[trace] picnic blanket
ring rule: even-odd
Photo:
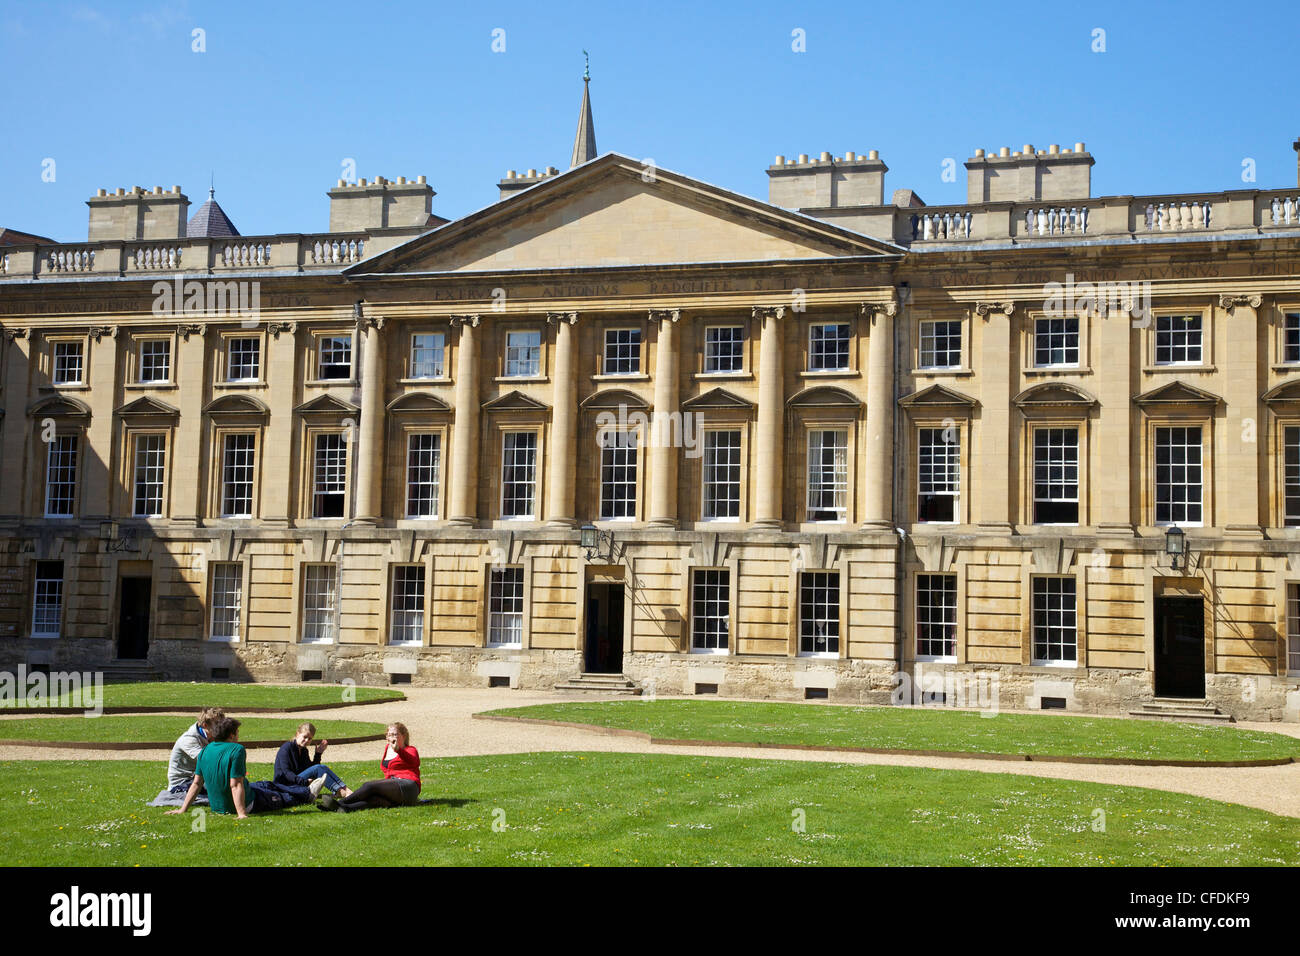
[[[185,791],[174,793],[165,788],[151,801],[145,805],[159,807],[166,806],[180,806],[184,803]],[[209,806],[209,801],[207,795],[202,793],[193,800],[190,806]]]

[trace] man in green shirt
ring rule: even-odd
[[[240,820],[254,812],[263,812],[314,801],[326,778],[320,776],[309,786],[292,786],[268,782],[249,782],[246,776],[246,749],[238,740],[239,721],[229,717],[223,717],[217,720],[212,733],[212,740],[199,755],[193,781],[181,806],[167,814],[181,814],[187,811],[195,797],[206,787],[211,810],[224,814],[235,813]]]

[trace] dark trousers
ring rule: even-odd
[[[345,800],[338,800],[339,807],[348,812],[367,809],[414,805],[418,801],[421,785],[413,781],[400,778],[390,778],[379,781],[368,781],[356,790]]]
[[[267,781],[250,781],[248,788],[250,794],[248,812],[264,812],[282,809],[290,806],[312,802],[311,792],[307,786],[293,786]]]

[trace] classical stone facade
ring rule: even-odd
[[[769,204],[613,154],[502,181],[500,202],[450,224],[434,216],[424,180],[343,184],[332,190],[329,235],[186,235],[184,194],[137,190],[92,198],[89,243],[26,242],[0,248],[0,663],[72,668],[143,657],[168,676],[553,687],[587,671],[620,674],[655,691],[886,702],[901,673],[997,678],[1001,706],[1123,713],[1161,696],[1201,700],[1239,717],[1297,720],[1300,695],[1300,188],[1149,197],[1090,197],[1091,155],[1078,146],[972,157],[968,205],[932,208],[905,190],[885,204],[879,156],[776,161]],[[1168,554],[1173,526],[1184,532],[1184,555]]]

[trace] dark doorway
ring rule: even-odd
[[[118,632],[118,659],[141,660],[148,658],[148,651],[151,593],[151,579],[144,577],[123,577],[121,581],[120,608]]]
[[[1170,697],[1204,699],[1205,693],[1204,600],[1198,597],[1157,597],[1155,605],[1155,696]]]
[[[588,583],[587,598],[585,673],[617,674],[622,673],[623,652],[624,604],[624,590],[622,582],[593,581]]]

